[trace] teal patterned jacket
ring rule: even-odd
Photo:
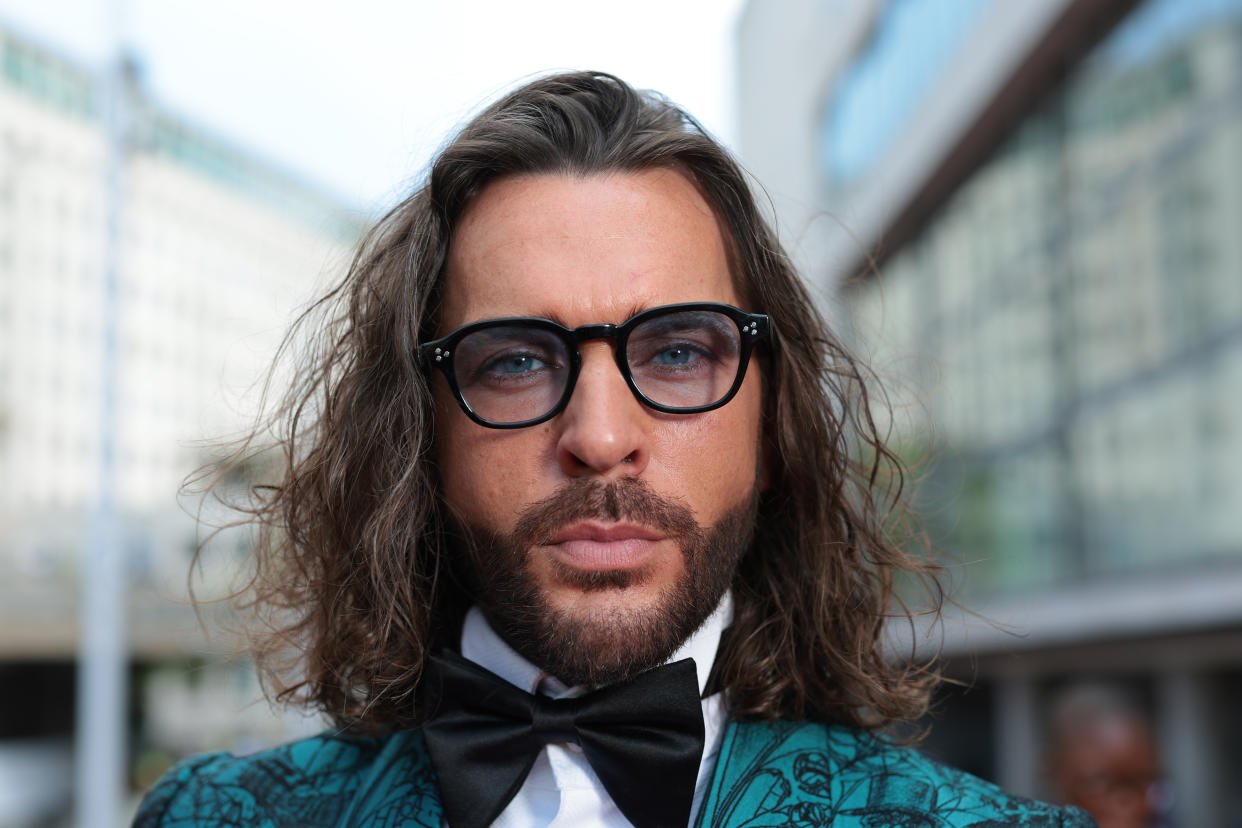
[[[860,731],[840,726],[772,722],[728,724],[711,786],[698,814],[696,828],[775,828],[779,826],[834,826],[841,828],[999,828],[1003,826],[1089,828],[1095,824],[1084,812],[1011,796],[990,783],[939,764],[910,749],[893,746]],[[412,729],[379,739],[326,733],[242,759],[218,752],[187,759],[170,770],[145,799],[133,824],[138,828],[199,828],[364,826],[368,828],[441,828],[441,813],[434,776],[420,732]]]

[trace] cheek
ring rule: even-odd
[[[449,411],[438,405],[436,454],[444,500],[450,511],[468,523],[496,531],[509,531],[518,513],[530,500],[532,492],[536,491],[536,464],[542,453],[540,446],[543,427],[510,431],[482,427],[468,420],[453,401]]]
[[[497,525],[493,516],[505,501],[504,481],[509,475],[508,468],[498,474],[498,458],[486,440],[470,439],[468,425],[443,429],[437,446],[444,500],[450,511],[467,523],[494,529]]]
[[[760,451],[760,428],[757,397],[739,392],[739,396],[723,408],[702,416],[686,420],[667,432],[653,447],[653,455],[667,472],[671,493],[690,505],[703,525],[713,524],[726,512],[748,497],[756,485]]]
[[[490,455],[484,430],[468,420],[444,389],[436,389],[436,429],[435,450],[443,498],[448,509],[460,519],[468,523],[477,525],[481,502],[497,500],[495,477],[482,474]]]
[[[497,528],[491,516],[505,500],[504,494],[495,476],[486,474],[488,463],[475,461],[486,460],[482,453],[469,451],[457,452],[450,441],[446,441],[445,450],[441,452],[441,472],[444,500],[449,509],[457,518],[470,525],[476,525],[491,529]]]
[[[445,388],[436,398],[437,434],[436,451],[445,503],[452,512],[468,523],[501,532],[510,532],[521,510],[568,482],[558,477],[549,478],[548,469],[556,470],[556,436],[551,422],[528,429],[509,431],[479,427],[465,416]],[[692,417],[668,416],[648,431],[652,458],[644,477],[659,494],[677,499],[689,506],[701,524],[710,525],[747,497],[755,486],[760,447],[759,385],[749,377],[735,399],[719,410]]]

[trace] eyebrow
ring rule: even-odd
[[[536,311],[527,313],[510,313],[497,316],[484,316],[464,324],[473,324],[478,322],[501,318],[538,318],[550,320],[566,328],[573,328],[560,313],[553,311]],[[636,302],[628,307],[623,316],[610,324],[620,325],[643,311],[664,306],[656,304],[644,304]],[[583,324],[605,324],[599,321],[590,321]]]

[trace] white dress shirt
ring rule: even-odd
[[[587,826],[622,828],[630,824],[607,793],[577,743],[549,744],[541,751],[521,789],[492,825],[502,828],[581,828]],[[520,656],[493,631],[478,607],[471,608],[465,620],[460,648],[463,656],[527,692],[558,698],[580,695],[586,688],[568,688]],[[690,657],[695,661],[700,693],[705,689],[722,633],[732,620],[732,598],[727,592],[712,615],[670,658],[668,664]],[[715,766],[725,722],[725,711],[722,694],[718,693],[702,700],[705,741],[691,812],[691,825],[700,807]]]

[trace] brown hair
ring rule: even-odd
[[[363,240],[345,279],[300,318],[283,351],[308,342],[291,390],[271,422],[283,457],[280,482],[253,487],[254,497],[239,506],[259,529],[254,576],[245,606],[267,620],[267,633],[256,641],[256,654],[276,697],[321,708],[339,724],[410,726],[419,722],[415,694],[428,652],[455,642],[470,597],[451,574],[433,453],[434,427],[429,376],[417,358],[419,343],[433,337],[448,242],[465,208],[489,182],[509,175],[546,173],[587,174],[671,166],[690,178],[717,213],[731,245],[739,291],[750,311],[770,315],[775,329],[764,362],[769,489],[761,495],[756,535],[733,584],[736,617],[722,644],[712,683],[726,692],[735,717],[831,720],[871,728],[921,715],[937,677],[928,665],[886,659],[881,632],[888,617],[910,617],[894,593],[894,575],[902,571],[928,580],[936,607],[940,601],[934,566],[906,553],[892,534],[903,474],[873,420],[864,371],[830,333],[757,207],[739,166],[688,114],[654,93],[636,91],[612,75],[586,72],[543,77],[511,93],[475,117],[439,154],[424,185],[384,216]],[[254,458],[259,431],[215,471],[227,471]],[[279,656],[294,651],[300,664],[296,677],[286,679]]]

